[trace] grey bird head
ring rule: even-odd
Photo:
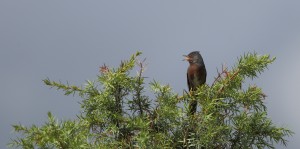
[[[203,59],[200,53],[198,52],[200,51],[194,51],[192,52],[187,55],[182,55],[186,58],[183,59],[187,61],[191,64],[195,64],[204,65]]]

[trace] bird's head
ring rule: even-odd
[[[200,51],[194,51],[192,52],[187,55],[182,55],[186,58],[183,59],[187,61],[191,64],[195,64],[194,63],[200,64],[203,63],[203,59],[199,52]]]

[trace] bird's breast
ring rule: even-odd
[[[195,65],[190,65],[187,72],[188,79],[190,86],[189,88],[194,88],[194,89],[203,84],[206,82],[206,70],[204,66],[193,64]]]

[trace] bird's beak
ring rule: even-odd
[[[184,57],[183,61],[189,61],[191,58],[189,56],[185,55],[183,55]]]

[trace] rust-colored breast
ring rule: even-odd
[[[188,68],[187,73],[187,78],[188,86],[189,90],[197,90],[195,89],[206,82],[206,75],[207,75],[206,71],[205,66],[203,66],[195,64],[191,64]]]

